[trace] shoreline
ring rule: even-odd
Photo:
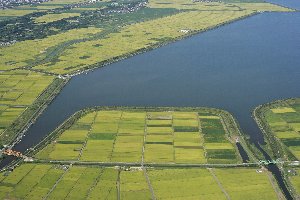
[[[150,46],[146,48],[141,48],[133,52],[128,53],[99,62],[94,64],[89,65],[83,68],[77,72],[76,71],[60,75],[66,77],[72,77],[95,70],[99,68],[99,69],[106,66],[126,59],[137,55],[145,53],[150,51],[179,41],[185,39],[189,38],[198,34],[199,34],[213,30],[232,23],[257,15],[264,13],[262,12],[254,12],[247,15],[242,16],[235,19],[212,26],[200,30],[192,31],[184,35],[177,37],[173,38],[170,40],[156,44]]]
[[[5,148],[11,148],[20,142],[20,141],[26,132],[30,127],[33,123],[34,124],[37,119],[43,112],[47,107],[57,96],[65,85],[68,83],[69,79],[65,79],[55,78],[51,84],[40,94],[39,95],[31,105],[27,107],[27,108],[6,130],[10,135],[12,139],[8,141],[8,147]],[[16,128],[15,124],[20,124],[21,127]],[[28,113],[25,112],[27,111]],[[21,119],[24,118],[26,119]]]
[[[268,108],[277,106],[284,105],[288,102],[293,102],[294,100],[298,98],[288,98],[286,99],[282,99],[262,104],[261,104],[254,109],[252,113],[252,116],[262,133],[266,141],[266,148],[263,149],[267,150],[267,152],[271,158],[275,159],[277,157],[283,157],[287,150],[285,148],[281,141],[275,137],[275,136],[270,129],[268,125],[264,119],[264,114]],[[276,164],[281,174],[283,180],[292,197],[296,199],[298,198],[298,196],[294,188],[289,179],[289,177],[285,171],[284,165],[280,166]],[[288,158],[285,159],[289,160]]]
[[[73,123],[83,116],[91,112],[99,111],[104,110],[111,110],[134,111],[143,111],[147,112],[152,111],[154,112],[165,111],[163,112],[178,111],[201,112],[214,114],[219,116],[220,120],[224,120],[225,125],[224,129],[227,129],[226,133],[229,137],[229,141],[231,141],[237,153],[239,158],[239,162],[242,163],[243,161],[235,143],[236,142],[232,142],[232,138],[239,137],[240,139],[240,143],[242,147],[246,152],[249,158],[250,158],[249,162],[257,162],[253,158],[253,154],[248,155],[249,149],[248,151],[248,146],[245,146],[245,142],[241,132],[234,119],[232,115],[227,111],[215,108],[201,107],[117,107],[119,106],[113,107],[108,107],[96,106],[92,107],[83,109],[76,112],[67,119],[61,124],[53,131],[47,135],[37,144],[35,146],[24,152],[24,155],[31,156],[35,154],[58,137],[62,133],[69,128],[70,128]]]

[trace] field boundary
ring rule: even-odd
[[[252,13],[224,22],[205,28],[206,29],[192,31],[185,35],[173,38],[167,41],[156,44],[154,44],[146,48],[141,48],[135,51],[123,54],[103,61],[93,64],[89,65],[85,67],[81,68],[79,72],[74,72],[63,74],[63,76],[70,77],[72,77],[98,68],[102,68],[103,67],[111,64],[128,58],[137,55],[142,54],[147,52],[167,45],[181,40],[186,39],[195,35],[198,34],[212,30],[216,29],[225,25],[233,23],[237,21],[245,19],[252,16],[260,14],[260,12],[254,11]]]
[[[2,145],[5,142],[9,142],[9,147],[7,148],[12,148],[14,145],[18,143],[28,129],[42,113],[46,108],[48,104],[50,104],[52,101],[67,83],[69,79],[61,79],[57,78],[52,81],[52,82],[35,100],[32,104],[28,106],[26,110],[1,134],[10,134],[12,135],[10,140],[8,141],[1,141]]]
[[[78,111],[72,115],[52,132],[46,136],[43,140],[34,147],[24,153],[26,155],[31,156],[51,142],[51,141],[55,139],[66,130],[71,127],[71,125],[75,123],[78,119],[84,115],[95,111],[99,111],[103,110],[105,111],[109,110],[134,111],[144,111],[148,112],[155,111],[175,111],[200,112],[215,114],[222,117],[224,120],[225,124],[229,123],[227,127],[231,133],[242,135],[239,128],[234,121],[234,119],[230,113],[224,110],[219,109],[215,108],[201,107],[101,107],[97,106],[95,107],[88,108]]]

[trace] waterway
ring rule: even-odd
[[[279,99],[300,96],[300,36],[300,11],[291,13],[264,13],[185,39],[151,51],[72,78],[62,91],[30,128],[20,143],[15,146],[16,150],[23,151],[37,143],[45,136],[72,114],[81,109],[93,106],[204,106],[220,108],[230,111],[237,119],[243,131],[250,136],[251,140],[256,143],[264,143],[262,134],[251,117],[251,112],[257,105]],[[300,9],[300,3],[295,0],[271,0],[273,2]],[[7,164],[12,158],[8,158],[2,162],[1,166]],[[283,182],[279,180],[279,184],[284,187]]]

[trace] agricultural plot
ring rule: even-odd
[[[189,33],[205,30],[224,23],[252,14],[254,11],[241,10],[243,11],[211,11],[188,11],[173,15],[153,20],[130,25],[124,27],[118,32],[109,34],[104,38],[77,43],[65,49],[65,51],[58,57],[56,62],[49,62],[36,66],[35,68],[60,74],[64,74],[76,71],[94,64],[128,55],[140,50],[145,50],[159,44],[183,37]],[[63,69],[62,66],[68,66]],[[74,54],[77,57],[74,59]],[[196,20],[189,20],[192,18]],[[83,48],[86,51],[82,51]]]
[[[266,3],[235,3],[213,2],[209,3],[201,2],[196,2],[192,3],[186,0],[166,1],[163,2],[154,0],[149,2],[148,7],[141,9],[152,9],[157,12],[156,16],[147,15],[146,10],[144,16],[138,16],[144,20],[130,19],[129,14],[127,20],[120,15],[111,20],[109,25],[104,26],[101,18],[99,22],[90,22],[78,27],[91,27],[74,29],[64,32],[60,32],[42,39],[26,40],[7,47],[1,47],[0,62],[1,70],[12,69],[18,67],[29,67],[59,74],[68,74],[73,73],[108,62],[129,56],[139,51],[144,51],[158,46],[164,43],[179,39],[193,33],[204,31],[217,26],[248,16],[257,12],[270,11],[289,11],[289,9]],[[48,23],[57,21],[64,18],[80,16],[78,15],[84,11],[88,12],[96,9],[105,7],[106,2],[98,2],[94,4],[80,6],[67,11],[62,11],[56,14],[50,12],[47,14],[37,18],[33,17],[36,22],[40,23],[44,22]],[[32,6],[23,6],[5,11],[11,13],[0,13],[0,17],[4,19],[12,16],[23,15],[38,9],[50,9],[54,6],[62,7],[67,4],[79,2],[78,1],[53,1]],[[105,32],[104,36],[92,38],[90,36],[100,32],[99,25]],[[55,33],[58,28],[51,27]],[[17,53],[23,56],[14,57]],[[113,23],[113,21],[121,21],[118,23]],[[169,12],[168,17],[164,12]],[[84,18],[89,16],[87,15],[81,17]],[[170,13],[170,9],[175,11]]]
[[[149,169],[148,173],[155,195],[157,199],[228,199],[227,196],[231,199],[276,199],[277,197],[266,172],[258,173],[254,169],[244,168],[236,168],[234,169],[153,169]]]
[[[188,2],[185,0],[166,0],[162,1],[158,0],[151,0],[149,3],[149,7],[156,8],[172,8],[188,10],[191,9],[195,9],[203,11],[207,10],[209,8],[213,8],[213,10],[221,11],[225,11],[232,10],[238,11],[246,9],[247,10],[259,11],[260,12],[269,11],[280,12],[291,11],[291,9],[285,8],[280,6],[265,2],[261,1],[262,2],[254,2],[254,1],[246,3],[241,2],[237,1],[233,1],[213,2]]]
[[[117,186],[117,181],[119,176],[119,172],[117,170],[110,168],[105,168],[101,170],[100,175],[97,180],[97,181],[93,187],[91,187],[91,191],[89,194],[87,199],[90,200],[106,199],[117,200],[118,193]]]
[[[10,136],[5,134],[5,130],[25,111],[48,86],[54,79],[54,77],[48,75],[44,75],[39,73],[22,70],[17,71],[5,72],[0,73],[0,135],[1,139],[5,140],[5,138]]]
[[[83,116],[72,124],[70,128],[61,132],[56,139],[43,148],[41,151],[36,154],[36,158],[44,160],[76,160],[92,162],[119,163],[119,162],[130,163],[139,163],[143,162],[148,163],[217,163],[224,164],[233,163],[239,163],[240,159],[234,143],[230,140],[230,134],[222,124],[220,115],[212,113],[201,113],[201,109],[191,112],[182,110],[178,111],[165,111],[157,112],[144,109],[125,109],[115,110],[111,109],[103,110],[100,109]]]
[[[105,38],[88,41],[75,44],[66,49],[58,58],[59,61],[50,63],[51,62],[36,66],[37,69],[49,71],[56,73],[63,74],[73,72],[89,66],[98,63],[128,55],[142,49],[151,48],[156,45],[183,37],[188,34],[206,30],[219,25],[250,15],[256,12],[271,11],[289,11],[291,10],[267,3],[250,4],[231,4],[212,2],[214,3],[204,3],[202,2],[192,3],[185,1],[160,2],[150,1],[149,8],[171,9],[170,8],[180,9],[181,13],[153,20],[125,26],[119,32],[108,34]],[[68,66],[63,69],[61,66]],[[78,56],[74,60],[74,55]],[[86,59],[79,59],[84,57]]]
[[[277,101],[262,105],[256,108],[254,114],[258,123],[263,131],[265,135],[268,142],[269,147],[273,152],[273,154],[288,161],[300,161],[300,101],[299,97],[294,99],[290,99]],[[284,171],[289,181],[288,181],[291,191],[295,197],[295,198],[299,198],[300,194],[300,180],[298,164],[296,163],[290,163],[296,167],[289,167]]]
[[[41,190],[36,194],[39,195],[43,192],[43,188],[45,192],[51,185],[47,188],[47,184],[54,184],[53,182],[51,183],[50,179],[54,177],[55,175],[54,169],[49,165],[40,165],[28,164],[24,164],[19,167],[12,173],[8,176],[4,178],[1,182],[0,198],[3,199],[7,198],[10,199],[18,198],[19,199],[23,199],[28,195],[29,195],[31,191],[37,184],[41,184]],[[48,172],[49,173],[54,176],[50,177],[46,178],[45,176]],[[44,180],[42,179],[47,179],[47,183],[46,184]]]
[[[38,165],[30,164],[23,164],[7,176],[4,177],[0,184],[0,198],[3,199],[7,198],[12,199],[42,199],[47,197],[47,199],[86,199],[90,193],[90,189],[96,184],[104,169],[93,167],[75,167],[55,165],[36,164]],[[114,188],[115,186],[115,180],[114,182]]]
[[[81,14],[79,13],[61,13],[59,14],[47,14],[37,18],[35,20],[36,23],[48,23],[60,20],[66,18],[78,16]]]
[[[0,198],[3,199],[56,199],[119,199],[152,199],[153,196],[157,199],[226,199],[226,197],[233,199],[276,199],[276,193],[270,181],[268,172],[257,173],[255,168],[213,169],[198,168],[148,169],[144,172],[141,168],[130,168],[126,170],[118,168],[108,168],[58,165],[42,164],[23,164],[10,173],[0,173]]]
[[[17,17],[24,16],[24,15],[32,13],[37,12],[52,10],[58,8],[62,8],[66,5],[75,3],[86,2],[83,0],[50,0],[52,1],[45,2],[38,4],[28,5],[18,6],[13,8],[1,10],[0,13],[0,20],[1,22],[1,17],[5,18],[13,17]]]
[[[297,198],[300,196],[300,173],[299,175],[300,171],[299,168],[294,168],[286,170],[288,174],[289,179],[289,183],[290,182],[293,189],[293,192]]]
[[[263,116],[264,127],[271,136],[275,136],[282,145],[283,149],[286,153],[290,160],[300,160],[300,99],[292,99],[294,100],[289,100],[272,103],[268,105],[263,107],[264,111],[264,118]]]
[[[62,160],[78,160],[88,134],[91,128],[91,123],[92,125],[96,113],[91,113],[77,121],[77,123],[73,125],[70,129],[65,131],[58,139],[54,141],[43,149],[42,151],[38,152],[37,157],[41,159]],[[88,145],[87,148],[89,147]]]
[[[134,170],[132,171],[121,171],[120,174],[120,193],[121,199],[151,199],[151,195],[148,184],[147,185],[146,178],[143,171],[139,170]]]
[[[234,3],[234,5],[235,5],[241,8],[241,9],[245,9],[250,10],[261,12],[285,12],[294,11],[291,9],[279,6],[274,4],[264,2],[262,3]]]
[[[211,173],[214,173],[224,189],[227,192],[231,199],[254,199],[252,200],[261,199],[274,199],[278,198],[276,190],[280,188],[274,188],[276,184],[275,179],[271,180],[272,176],[269,171],[258,171],[251,169],[231,169],[213,169]],[[273,181],[274,186],[272,186],[271,181]]]
[[[98,168],[76,167],[71,167],[69,171],[67,172],[57,184],[52,192],[49,194],[48,199],[86,199],[89,193],[90,188],[92,187],[100,173],[100,169]]]
[[[20,67],[28,66],[34,59],[41,60],[45,58],[47,51],[49,51],[53,48],[64,43],[69,41],[92,37],[94,35],[102,31],[96,28],[91,27],[89,28],[83,28],[70,30],[65,32],[42,39],[30,40],[19,42],[14,45],[5,47],[0,47],[1,51],[0,58],[0,70],[6,70],[15,68]],[[18,55],[17,57],[14,55]]]
[[[218,119],[202,119],[202,131],[204,135],[205,146],[208,162],[212,162],[212,163],[216,162],[221,163],[219,162],[230,163],[236,159],[236,155],[234,146],[232,144],[228,143],[228,138],[226,138],[226,133],[223,126],[222,122]]]

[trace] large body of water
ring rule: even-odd
[[[251,112],[257,105],[278,99],[300,96],[300,13],[266,13],[254,16],[195,36],[134,57],[118,62],[92,72],[74,77],[71,80],[30,129],[20,144],[14,147],[18,150],[24,150],[37,142],[72,114],[81,109],[92,106],[204,106],[220,108],[230,111],[238,120],[244,132],[250,135],[253,141],[263,142],[263,138],[255,123],[251,118]]]
[[[42,138],[53,130],[74,112],[87,107],[96,106],[205,106],[225,109],[232,113],[238,120],[243,131],[250,136],[253,142],[263,142],[262,134],[251,117],[251,112],[257,105],[279,99],[300,96],[300,12],[292,13],[263,13],[189,38],[160,48],[110,65],[72,78],[62,91],[48,107],[28,131],[20,143],[15,146],[16,150],[23,151],[38,143]],[[300,1],[292,0],[271,0],[273,2],[300,9]],[[10,160],[6,159],[2,164],[2,166]]]

